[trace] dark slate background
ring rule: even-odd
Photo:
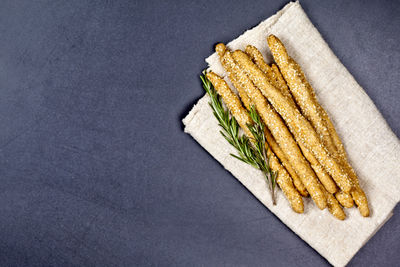
[[[0,266],[189,266],[236,266],[312,266],[329,264],[265,208],[218,163],[188,135],[184,134],[181,120],[203,93],[197,76],[206,65],[203,60],[211,53],[215,42],[227,42],[283,7],[286,1],[82,1],[3,1],[0,7]],[[373,100],[395,133],[400,135],[399,80],[400,50],[400,5],[398,1],[304,1],[302,5],[312,21],[337,55]],[[350,266],[398,266],[400,259],[400,210],[397,206],[392,218],[351,261]]]

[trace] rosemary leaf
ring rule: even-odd
[[[239,155],[231,154],[231,156],[256,168],[262,171],[268,183],[268,186],[271,192],[272,201],[274,205],[276,204],[275,197],[275,190],[277,173],[272,171],[269,165],[269,158],[267,155],[266,145],[264,132],[265,126],[256,110],[254,106],[251,107],[249,114],[253,122],[247,126],[252,135],[251,139],[244,135],[239,135],[239,125],[235,118],[231,116],[229,110],[223,109],[222,100],[211,83],[206,76],[206,72],[204,70],[200,77],[203,87],[209,96],[211,100],[209,104],[213,111],[214,115],[218,121],[219,125],[222,129],[219,133],[236,149]]]

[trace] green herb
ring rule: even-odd
[[[208,103],[213,110],[214,115],[217,119],[222,129],[220,132],[227,141],[238,151],[238,155],[230,154],[234,157],[262,171],[268,183],[269,188],[271,192],[272,201],[274,205],[276,204],[275,195],[276,180],[277,174],[276,172],[272,171],[269,165],[269,160],[265,146],[265,138],[264,134],[265,126],[253,105],[251,108],[249,114],[253,122],[252,124],[248,124],[247,126],[253,136],[250,140],[245,134],[239,135],[239,127],[238,123],[234,117],[230,115],[229,110],[225,110],[222,104],[222,101],[212,84],[206,76],[206,72],[204,70],[203,73],[200,77],[203,87],[212,100]]]

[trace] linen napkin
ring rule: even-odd
[[[269,192],[265,180],[259,171],[244,163],[229,156],[236,151],[219,133],[220,129],[209,105],[209,97],[205,94],[183,120],[185,130],[231,173],[272,212],[301,238],[335,266],[345,266],[355,254],[376,232],[390,217],[393,209],[400,199],[400,167],[399,163],[400,153],[400,143],[370,99],[347,70],[333,53],[309,19],[298,2],[291,2],[276,14],[227,44],[228,48],[243,50],[248,43],[257,47],[268,61],[272,60],[265,38],[270,34],[275,34],[285,45],[290,55],[299,63],[310,83],[316,91],[317,97],[332,119],[348,153],[349,159],[357,173],[362,187],[368,196],[371,212],[370,218],[363,218],[356,208],[346,209],[347,217],[345,221],[336,220],[327,210],[321,211],[309,199],[305,199],[305,214],[294,213],[282,193],[278,190],[276,207],[272,205]],[[215,53],[205,60],[214,72],[225,77],[226,74],[219,62],[218,57]]]

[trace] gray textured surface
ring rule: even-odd
[[[226,42],[273,14],[287,1],[170,1],[103,1],[80,1],[1,1],[0,6],[0,180],[0,266],[70,266],[195,265],[306,266],[327,265],[326,261],[271,214],[188,135],[183,133],[181,119],[203,93],[197,76],[205,66],[203,59],[212,52],[212,45],[219,41]],[[399,42],[400,4],[396,1],[302,1],[303,8],[336,54],[373,100],[396,134],[400,136],[400,92],[398,88],[400,57]],[[400,210],[398,206],[393,217],[351,261],[350,266],[396,266],[400,261]]]

